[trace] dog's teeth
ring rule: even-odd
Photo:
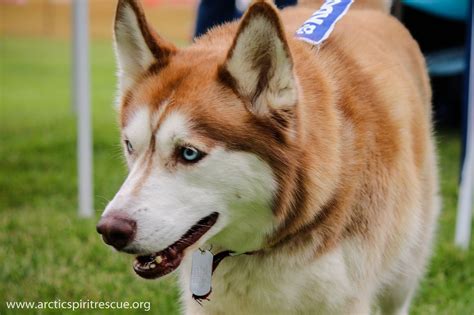
[[[162,264],[161,263],[163,260],[161,255],[160,255],[155,258],[155,262],[158,264]]]
[[[152,263],[150,266],[150,268],[154,269],[155,267],[156,269],[156,264]]]

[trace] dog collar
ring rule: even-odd
[[[319,10],[315,11],[311,17],[297,30],[295,37],[299,39],[314,45],[318,45],[328,38],[333,30],[336,23],[346,14],[353,2],[353,0],[326,0]]]

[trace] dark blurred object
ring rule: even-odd
[[[433,103],[435,120],[438,127],[461,127],[462,105],[464,97],[464,73],[466,66],[465,57],[466,25],[464,21],[442,17],[442,15],[460,18],[460,12],[443,12],[433,6],[425,6],[430,12],[420,10],[412,7],[416,1],[406,0],[408,2],[412,1],[411,7],[396,0],[393,12],[396,16],[401,17],[402,22],[409,30],[420,46],[427,59],[433,88]],[[199,6],[195,37],[202,35],[211,27],[227,22],[240,17],[241,13],[236,6],[236,1],[230,0],[202,0]],[[297,0],[276,0],[277,7],[282,8],[286,6],[296,4]]]
[[[198,9],[196,27],[194,37],[198,37],[206,33],[210,28],[238,18],[242,15],[241,11],[237,9],[236,2],[235,0],[201,0]],[[287,6],[295,5],[298,0],[276,0],[275,3],[277,7],[281,9]]]
[[[406,5],[401,5],[402,21],[419,44],[428,61],[433,90],[433,103],[435,114],[435,120],[438,127],[461,127],[461,116],[464,91],[464,83],[466,28],[466,23],[461,21],[444,18],[429,14],[417,9],[412,8]]]
[[[194,37],[198,37],[204,34],[211,28],[214,26],[219,25],[232,20],[238,18],[238,10],[237,12],[235,1],[211,0],[201,0],[198,8],[197,17],[196,27]]]

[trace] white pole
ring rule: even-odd
[[[91,217],[93,214],[93,202],[92,193],[93,189],[92,180],[92,152],[90,106],[90,80],[89,59],[88,0],[73,0],[73,7],[73,80],[74,84],[73,89],[74,102],[77,113],[77,134],[78,188],[79,216],[84,217]]]
[[[474,24],[471,16],[470,61],[470,65],[468,83],[468,98],[466,148],[466,153],[462,170],[460,187],[459,191],[458,208],[456,223],[455,240],[456,245],[464,249],[468,249],[470,241],[471,233],[472,216],[473,206],[474,182]],[[471,5],[472,9],[474,15],[474,5]]]

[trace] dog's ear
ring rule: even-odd
[[[272,110],[290,109],[296,104],[298,96],[297,86],[293,71],[293,62],[276,6],[265,1],[255,1],[250,7],[243,18],[238,29],[237,34],[229,51],[226,60],[219,70],[219,78],[226,84],[230,86],[242,97],[248,100],[249,110],[258,115],[265,115]]]
[[[123,91],[129,88],[137,79],[141,75],[152,65],[157,69],[164,66],[169,62],[169,58],[175,53],[176,49],[174,45],[166,41],[162,38],[151,28],[147,22],[142,8],[138,0],[119,0],[117,7],[114,28],[114,41],[119,71],[120,89]]]

